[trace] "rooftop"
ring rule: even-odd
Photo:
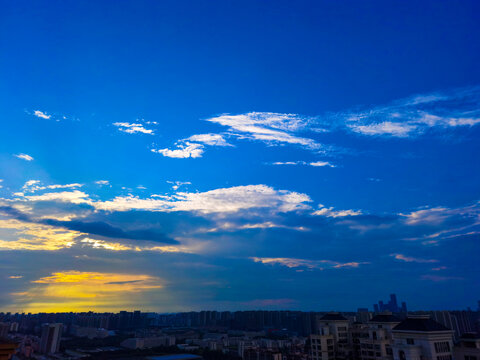
[[[320,320],[337,321],[347,321],[347,320],[344,316],[339,313],[327,313],[320,318]]]
[[[379,315],[375,315],[371,320],[370,318],[370,322],[392,323],[400,323],[402,320],[394,315],[390,314],[377,314]]]
[[[421,317],[409,317],[404,320],[399,324],[392,329],[395,331],[414,331],[425,332],[446,331],[451,330],[439,323],[429,318]]]
[[[185,360],[202,359],[202,357],[197,355],[191,354],[171,354],[173,355],[156,356],[148,357],[149,359],[154,360]]]

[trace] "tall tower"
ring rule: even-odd
[[[51,354],[55,353],[59,351],[61,335],[62,335],[62,330],[63,324],[59,323],[42,324],[42,330],[40,342],[40,352],[47,354]]]
[[[398,307],[396,294],[390,294],[390,303],[389,301],[390,308],[389,310],[393,312],[398,312]]]

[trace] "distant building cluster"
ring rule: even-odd
[[[114,359],[147,360],[480,360],[480,310],[407,312],[405,303],[398,307],[396,296],[392,294],[388,302],[375,304],[374,311],[362,307],[355,312],[250,311],[224,312],[208,311],[166,314],[121,311],[117,313],[92,313],[18,314],[0,313],[0,360],[105,360]]]
[[[392,294],[390,295],[390,299],[388,302],[384,303],[383,301],[379,301],[378,304],[373,304],[374,312],[378,313],[379,312],[389,311],[393,313],[407,313],[407,307],[406,302],[402,302],[400,307],[399,304],[398,306],[396,294]]]

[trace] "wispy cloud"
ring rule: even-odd
[[[186,142],[177,144],[177,149],[170,149],[166,148],[162,149],[151,149],[152,152],[156,153],[161,154],[165,157],[176,158],[197,158],[201,157],[204,151],[204,147],[202,144]]]
[[[182,186],[187,185],[191,185],[191,182],[187,181],[167,181],[167,183],[172,184],[172,188],[173,190],[177,190]]]
[[[294,114],[290,114],[267,112],[251,112],[249,113],[235,115],[225,114],[216,117],[208,118],[207,121],[228,127],[228,132],[230,136],[240,139],[246,139],[262,141],[272,145],[277,144],[292,144],[301,146],[311,150],[317,150],[321,148],[321,144],[310,138],[302,137],[297,135],[298,132],[306,130],[313,122],[313,118],[304,117]]]
[[[443,282],[453,280],[463,280],[463,277],[447,276],[427,275],[429,274],[421,276],[421,279],[436,282]]]
[[[80,204],[84,203],[87,204],[91,204],[91,200],[89,199],[89,195],[83,192],[78,190],[72,191],[65,191],[59,192],[45,193],[41,195],[37,195],[25,196],[25,199],[28,199],[30,201],[55,201],[66,202],[76,204]]]
[[[46,113],[39,110],[35,110],[33,114],[34,116],[45,119],[50,119],[51,117],[51,115],[49,115]]]
[[[299,193],[283,190],[277,190],[265,185],[249,185],[226,188],[222,188],[203,192],[190,193],[186,192],[179,192],[169,197],[142,199],[134,196],[118,197],[110,201],[98,202],[92,203],[98,210],[115,211],[141,210],[170,212],[171,211],[190,211],[202,213],[230,213],[254,208],[273,209],[279,212],[286,212],[309,208],[307,204],[311,200],[307,195]]]
[[[314,212],[313,211],[313,215],[329,217],[336,218],[338,217],[355,216],[361,215],[363,213],[359,210],[354,210],[350,209],[344,210],[336,210],[332,207],[327,208],[322,205],[319,205],[319,209]]]
[[[438,225],[455,216],[467,217],[480,220],[480,202],[475,202],[474,204],[457,208],[439,207],[426,208],[408,213],[401,213],[400,215],[405,218],[405,223],[409,225]]]
[[[368,262],[345,262],[345,263],[328,260],[313,260],[293,258],[279,258],[257,257],[252,257],[251,260],[264,264],[269,265],[279,265],[294,269],[299,268],[305,268],[310,269],[323,270],[329,268],[339,269],[340,268],[356,268],[360,266],[360,265],[369,264]]]
[[[33,157],[27,154],[21,153],[19,154],[15,154],[14,156],[20,159],[28,161],[33,161],[34,159]]]
[[[107,186],[111,184],[110,183],[108,180],[99,180],[95,181],[95,184],[103,186]]]
[[[77,183],[67,184],[61,185],[63,184],[45,185],[46,186],[39,185],[42,183],[38,180],[29,180],[22,186],[22,190],[25,192],[35,192],[45,190],[67,189],[78,188],[83,186],[83,184]]]
[[[329,162],[325,161],[316,161],[314,162],[310,162],[309,165],[315,167],[335,167],[335,165],[333,165]]]
[[[317,167],[336,167],[336,166],[326,161],[316,161],[312,162],[300,161],[288,161],[284,162],[280,161],[275,162],[271,163],[271,165],[303,165]]]
[[[200,143],[211,146],[233,146],[225,140],[224,135],[212,133],[208,133],[204,134],[201,134],[193,135],[186,139],[184,140],[187,141],[199,143]]]
[[[438,262],[438,260],[432,259],[426,259],[413,257],[402,255],[404,254],[389,254],[397,260],[404,261],[404,262],[421,263],[434,263]]]
[[[366,125],[357,125],[353,124],[349,125],[354,132],[361,133],[365,135],[389,135],[397,137],[408,137],[413,130],[417,129],[417,126],[406,123],[397,123],[386,121],[382,123]]]
[[[150,129],[147,129],[140,123],[116,122],[112,124],[117,127],[120,131],[131,134],[140,133],[148,134],[153,135],[154,131]]]
[[[416,136],[432,128],[444,129],[456,127],[469,127],[480,124],[480,87],[470,87],[472,88],[457,89],[445,92],[419,95],[393,102],[388,105],[375,107],[359,111],[345,112],[336,115],[351,131],[365,135],[375,136],[408,137]]]

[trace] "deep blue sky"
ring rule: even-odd
[[[365,308],[394,291],[413,308],[462,308],[473,305],[480,296],[479,272],[480,196],[480,4],[475,1],[442,2],[438,1],[181,1],[0,1],[0,119],[0,264],[3,292],[10,294],[0,301],[2,309],[48,310],[61,309],[80,310],[126,309],[159,310],[282,308],[309,310]]]

